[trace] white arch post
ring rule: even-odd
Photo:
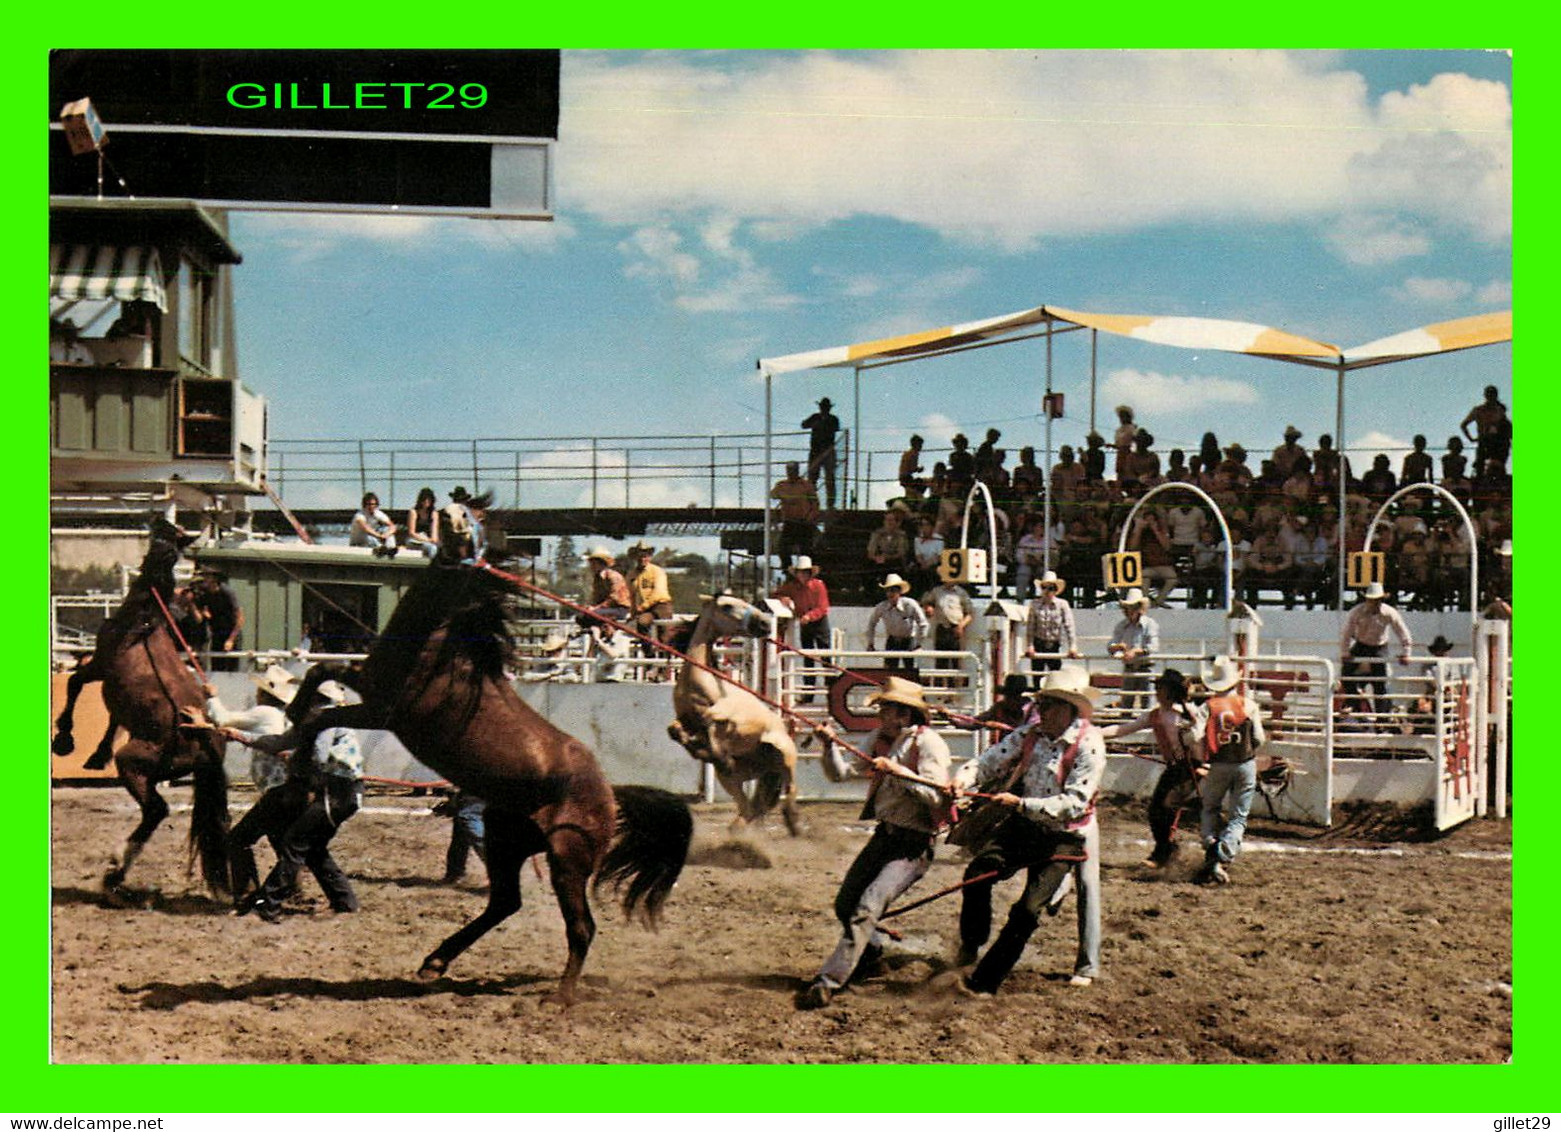
[[[993,500],[989,490],[983,482],[977,480],[972,486],[967,496],[963,513],[961,535],[961,548],[968,548],[968,531],[971,508],[978,490],[985,499],[989,531],[989,555],[988,570],[989,598],[993,601],[997,601],[997,549],[998,545]]]
[[[1478,549],[1477,534],[1471,519],[1466,510],[1456,496],[1438,484],[1421,482],[1408,485],[1395,491],[1378,509],[1367,529],[1363,548],[1370,552],[1378,524],[1392,504],[1404,495],[1421,490],[1430,491],[1440,496],[1452,504],[1462,520],[1469,539],[1470,571],[1470,606],[1471,628],[1477,628],[1479,620],[1478,595]],[[1476,643],[1471,637],[1471,648]]]
[[[1234,599],[1233,586],[1233,543],[1228,525],[1219,506],[1206,492],[1194,485],[1180,482],[1168,482],[1153,487],[1136,501],[1130,510],[1119,535],[1118,553],[1125,552],[1128,532],[1139,509],[1153,497],[1161,492],[1174,489],[1181,489],[1196,495],[1212,509],[1223,533],[1226,547],[1225,580],[1225,608],[1228,615],[1231,611]]]

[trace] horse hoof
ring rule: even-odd
[[[61,732],[55,738],[51,744],[51,752],[57,756],[64,756],[72,754],[75,749],[73,737],[71,733]]]
[[[443,960],[430,957],[425,961],[416,974],[416,978],[421,982],[427,983],[436,981],[445,975],[449,965]]]

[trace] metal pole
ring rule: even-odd
[[[630,449],[625,448],[624,453],[624,506],[627,510],[630,506],[630,484],[631,476],[630,467],[632,454]]]
[[[1233,543],[1230,530],[1220,507],[1205,491],[1189,483],[1171,482],[1154,486],[1133,504],[1119,532],[1118,553],[1125,552],[1127,538],[1133,519],[1149,499],[1163,491],[1179,489],[1195,494],[1207,504],[1213,512],[1220,526],[1226,545],[1225,570],[1225,606],[1227,614],[1231,612],[1234,600],[1233,587]]]
[[[598,507],[598,498],[597,494],[598,482],[598,463],[597,440],[593,437],[591,441],[591,505],[594,512]]]
[[[364,443],[361,439],[357,444],[360,478],[360,494],[366,494],[368,490],[366,480],[366,473],[364,449]]]
[[[514,498],[514,502],[513,506],[518,510],[520,506],[520,456],[518,448],[513,454]]]
[[[744,502],[744,476],[743,453],[742,447],[737,447],[736,454],[735,476],[737,487],[737,507],[742,509]]]
[[[1090,398],[1089,431],[1093,434],[1096,430],[1096,402],[1097,380],[1098,330],[1092,328],[1090,332],[1091,336],[1090,377]]]
[[[478,442],[474,439],[471,444],[473,483],[472,490],[473,494],[480,494],[481,489],[479,463]]]
[[[853,373],[854,421],[850,450],[854,455],[851,469],[853,486],[852,497],[852,505],[859,508],[862,504],[862,486],[860,473],[862,469],[861,454],[861,404],[860,391],[861,367],[854,367]],[[842,483],[842,495],[845,488]]]
[[[388,484],[387,503],[390,507],[394,507],[396,481],[395,470],[395,452],[393,448],[388,455]]]
[[[709,442],[709,472],[710,494],[710,506],[713,511],[716,506],[716,441],[713,433]]]
[[[1336,411],[1335,437],[1337,449],[1338,507],[1338,552],[1336,565],[1338,589],[1338,611],[1342,614],[1346,609],[1345,593],[1346,585],[1346,536],[1347,522],[1346,507],[1347,485],[1347,462],[1344,432],[1344,399],[1345,367],[1342,357],[1337,368]]]
[[[1471,518],[1457,497],[1439,485],[1421,481],[1396,490],[1379,508],[1368,526],[1363,549],[1369,551],[1372,547],[1377,526],[1392,505],[1401,497],[1417,490],[1429,491],[1443,498],[1454,507],[1462,521],[1469,540],[1470,568],[1470,611],[1472,631],[1478,629],[1480,618],[1478,603],[1478,554],[1477,533]]]
[[[1050,570],[1052,565],[1052,472],[1052,425],[1051,402],[1053,366],[1053,346],[1052,323],[1049,316],[1046,321],[1045,353],[1045,377],[1046,395],[1043,401],[1043,412],[1045,419],[1045,456],[1043,466],[1043,525],[1045,540],[1043,546],[1043,570]],[[1016,595],[1020,601],[1028,600],[1028,595]],[[995,559],[992,567],[995,573],[996,565]]]
[[[761,486],[763,501],[763,571],[762,580],[765,584],[757,587],[761,593],[768,590],[769,566],[772,547],[770,487],[773,481],[772,466],[772,425],[773,417],[772,390],[773,380],[772,375],[765,372],[765,419],[764,474]]]

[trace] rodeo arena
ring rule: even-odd
[[[1345,348],[1237,320],[1086,312],[1050,303],[896,338],[763,357],[764,431],[643,436],[271,438],[266,400],[238,380],[233,298],[242,260],[219,206],[79,192],[51,198],[53,1060],[60,1062],[940,1063],[1501,1062],[1511,1057],[1511,421],[1495,390],[1469,389],[1470,416],[1392,459],[1344,446],[1351,372],[1511,341],[1511,313],[1475,315]],[[1296,375],[1336,386],[1336,413],[1257,437],[1207,433],[1198,451],[1160,447],[1132,404],[1096,406],[1096,366],[1122,335],[1165,347],[1247,354],[1256,379]],[[1030,352],[1042,416],[1023,433],[867,448],[860,392],[880,369],[1003,346]],[[528,508],[525,500],[558,483],[590,494],[585,505]],[[675,482],[688,506],[635,506],[637,486]],[[350,489],[361,508],[293,506],[325,487]]]

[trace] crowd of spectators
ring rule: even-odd
[[[1360,475],[1325,433],[1308,449],[1301,430],[1291,425],[1267,457],[1205,432],[1197,449],[1160,450],[1128,405],[1115,410],[1119,423],[1110,441],[1092,431],[1081,450],[1063,444],[1050,471],[1052,506],[1049,530],[1042,505],[1044,476],[1033,447],[1024,447],[1012,466],[995,427],[973,451],[968,436],[955,435],[946,458],[928,468],[924,438],[913,435],[898,465],[901,495],[890,503],[867,543],[854,588],[875,601],[885,577],[899,575],[920,595],[937,584],[936,569],[943,547],[960,545],[965,502],[974,482],[984,482],[995,503],[990,517],[979,492],[970,519],[970,545],[987,548],[995,525],[999,579],[1007,594],[1026,601],[1046,564],[1075,581],[1075,604],[1086,608],[1111,599],[1101,580],[1101,555],[1117,549],[1118,536],[1135,502],[1152,487],[1172,481],[1198,486],[1218,503],[1231,530],[1237,595],[1250,603],[1282,603],[1287,607],[1329,605],[1337,589],[1339,476],[1345,476],[1346,551],[1363,550],[1367,528],[1380,505],[1407,483],[1437,483],[1461,502],[1475,523],[1483,600],[1510,599],[1511,481],[1511,420],[1494,387],[1490,387],[1437,456],[1419,434],[1399,463],[1382,453]],[[1407,609],[1459,608],[1467,603],[1471,552],[1468,536],[1454,509],[1433,492],[1415,492],[1397,502],[1378,525],[1371,549],[1386,553],[1388,595]],[[1145,588],[1156,606],[1176,599],[1193,608],[1223,606],[1226,541],[1210,509],[1193,494],[1164,491],[1134,516],[1126,546],[1141,553]]]

